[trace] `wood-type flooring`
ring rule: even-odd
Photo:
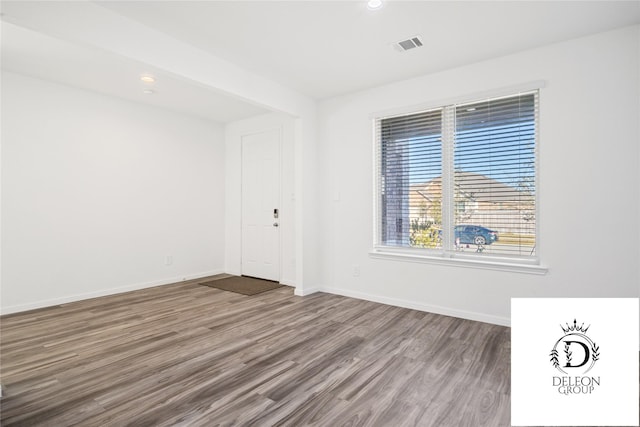
[[[204,286],[192,281],[66,304],[1,317],[1,366],[4,395],[0,403],[1,426],[332,426],[374,426],[501,427],[510,425],[510,328],[321,293],[303,297],[293,296],[293,288],[286,287],[254,296],[245,296]]]

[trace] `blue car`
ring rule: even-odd
[[[489,245],[498,240],[498,233],[495,231],[481,226],[473,225],[457,225],[454,230],[455,238],[457,243],[464,244]]]

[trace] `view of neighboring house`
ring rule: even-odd
[[[519,188],[505,184],[481,174],[464,171],[456,171],[454,175],[455,201],[455,224],[475,224],[495,230],[501,233],[534,234],[535,230],[535,211],[534,196],[525,185]],[[409,204],[409,219],[411,224],[441,224],[442,182],[442,177],[438,177],[424,183],[410,185]]]

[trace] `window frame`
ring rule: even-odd
[[[539,212],[540,189],[539,185],[540,119],[539,114],[536,114],[534,163],[535,167],[535,215],[536,251],[534,256],[523,257],[495,254],[481,254],[458,252],[453,249],[452,242],[454,224],[450,223],[450,215],[443,215],[455,208],[453,195],[446,186],[448,181],[453,181],[454,155],[453,132],[442,135],[442,177],[443,181],[442,220],[443,246],[437,249],[429,248],[399,247],[380,244],[382,236],[382,211],[380,177],[381,173],[378,154],[380,147],[379,122],[384,119],[405,115],[412,115],[431,110],[442,109],[443,128],[450,125],[452,111],[460,105],[536,92],[538,109],[540,111],[544,81],[536,81],[529,83],[447,99],[380,112],[371,114],[373,137],[373,216],[374,220],[372,248],[369,253],[371,258],[413,262],[422,262],[445,265],[535,274],[545,274],[549,269],[541,264],[540,247],[540,232],[541,224]],[[451,171],[445,171],[446,167]],[[446,191],[448,196],[443,195]]]

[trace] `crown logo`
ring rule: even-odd
[[[586,333],[590,326],[590,325],[585,328],[584,325],[584,321],[579,327],[575,318],[573,324],[574,325],[568,325],[570,324],[566,323],[566,329],[564,326],[560,325],[562,329],[565,333],[574,332],[579,332]]]

